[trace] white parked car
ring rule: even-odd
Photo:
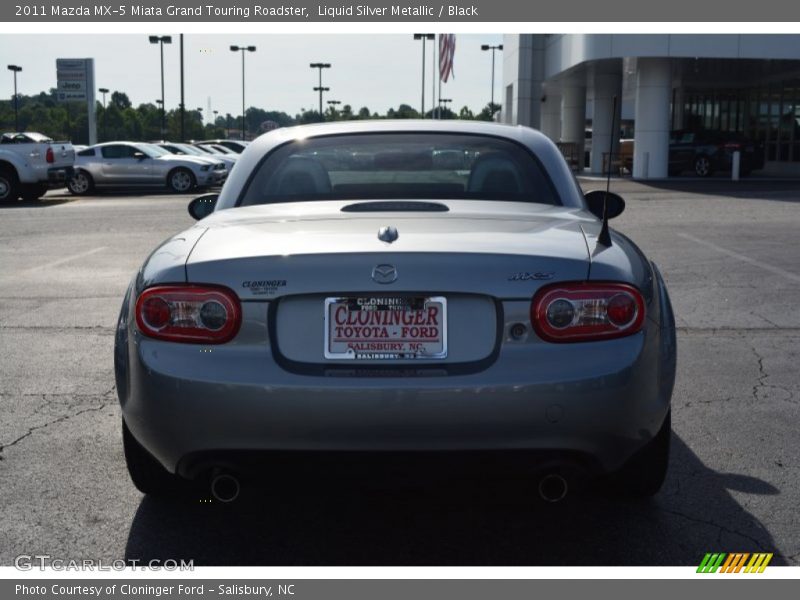
[[[223,161],[212,161],[199,157],[174,155],[154,144],[130,142],[110,142],[91,146],[77,153],[74,175],[67,184],[70,193],[78,195],[90,194],[98,187],[128,187],[132,186],[155,187],[166,187],[174,192],[181,193],[188,192],[194,189],[221,185],[227,177],[228,172]]]
[[[13,201],[21,197],[26,200],[34,200],[44,195],[51,186],[63,185],[71,177],[75,153],[70,142],[56,142],[43,134],[31,132],[7,133],[0,136],[0,202]]]

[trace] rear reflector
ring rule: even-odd
[[[545,341],[561,343],[590,341],[617,338],[634,334],[642,329],[645,316],[645,304],[640,292],[632,285],[617,283],[572,282],[549,285],[539,290],[533,299],[531,307],[531,323],[538,336]]]
[[[217,286],[195,285],[171,285],[148,288],[138,297],[135,309],[137,326],[144,335],[161,340],[186,343],[213,344],[220,344],[230,341],[238,332],[241,322],[241,309],[238,297],[228,288]]]

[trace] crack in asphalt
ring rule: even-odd
[[[793,403],[798,403],[795,399],[795,391],[786,386],[766,383],[769,376],[764,364],[765,358],[758,351],[755,346],[751,345],[751,350],[757,359],[758,369],[758,378],[753,386],[751,394],[754,401],[759,402],[763,400],[759,398],[759,390],[770,389],[775,389],[783,392],[789,396],[781,401]]]
[[[688,408],[695,404],[699,404],[708,405],[712,404],[729,402],[734,400],[736,398],[733,396],[727,396],[723,398],[707,400],[698,399],[691,401],[687,401],[682,405],[687,408]]]
[[[101,411],[112,403],[108,401],[104,401],[98,406],[85,408],[73,413],[64,415],[58,418],[43,424],[31,427],[25,433],[9,443],[4,444],[0,444],[0,460],[4,460],[3,453],[6,448],[12,447],[30,436],[36,431],[47,428],[55,424],[60,423],[88,412],[94,412]],[[100,395],[99,398],[106,398],[115,391],[116,386],[113,386],[110,390]],[[41,395],[44,399],[49,395],[35,394],[37,396]],[[97,394],[91,396],[97,397]],[[83,397],[89,397],[88,395]],[[41,408],[40,406],[37,411]]]
[[[759,374],[757,380],[752,389],[752,394],[753,400],[757,402],[759,401],[758,394],[758,389],[764,386],[765,380],[769,377],[765,370],[764,363],[764,358],[756,349],[754,345],[750,348],[756,357],[759,371]]]
[[[737,530],[731,529],[712,521],[706,520],[688,515],[679,511],[672,510],[658,506],[657,510],[676,516],[681,517],[685,519],[696,523],[703,524],[718,528],[718,542],[719,544],[723,532],[743,537],[751,541],[761,550],[765,550],[761,542],[756,538],[750,535]]]
[[[31,435],[36,431],[43,429],[55,424],[68,420],[72,418],[88,412],[94,412],[102,410],[110,404],[109,402],[103,402],[100,406],[87,408],[72,414],[66,415],[42,425],[32,427],[24,434],[11,442],[7,444],[0,445],[0,460],[4,460],[2,454],[6,448],[14,446]]]

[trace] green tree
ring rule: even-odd
[[[126,93],[115,91],[111,93],[110,103],[120,109],[124,109],[132,107],[132,104]]]
[[[470,108],[464,105],[459,112],[458,118],[464,120],[474,120],[475,118],[474,114]]]
[[[501,105],[497,104],[488,103],[475,118],[482,121],[493,121],[495,113],[501,109]]]
[[[405,104],[400,104],[397,110],[390,108],[387,112],[386,117],[390,119],[416,119],[420,116],[418,111],[417,111],[409,105]]]

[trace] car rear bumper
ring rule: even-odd
[[[49,168],[47,172],[48,182],[50,184],[66,184],[66,182],[74,176],[74,169],[71,165],[67,167],[61,167]]]
[[[658,432],[670,404],[659,379],[663,370],[659,327],[650,321],[643,332],[627,338],[585,344],[503,343],[495,360],[480,372],[450,375],[430,372],[400,376],[391,372],[369,376],[347,374],[309,375],[286,371],[272,358],[269,344],[253,338],[231,346],[203,347],[161,342],[141,337],[134,327],[117,362],[118,387],[124,419],[133,434],[169,471],[189,474],[198,463],[208,464],[216,457],[252,455],[279,451],[354,452],[530,451],[547,454],[576,454],[597,465],[598,471],[613,472]]]

